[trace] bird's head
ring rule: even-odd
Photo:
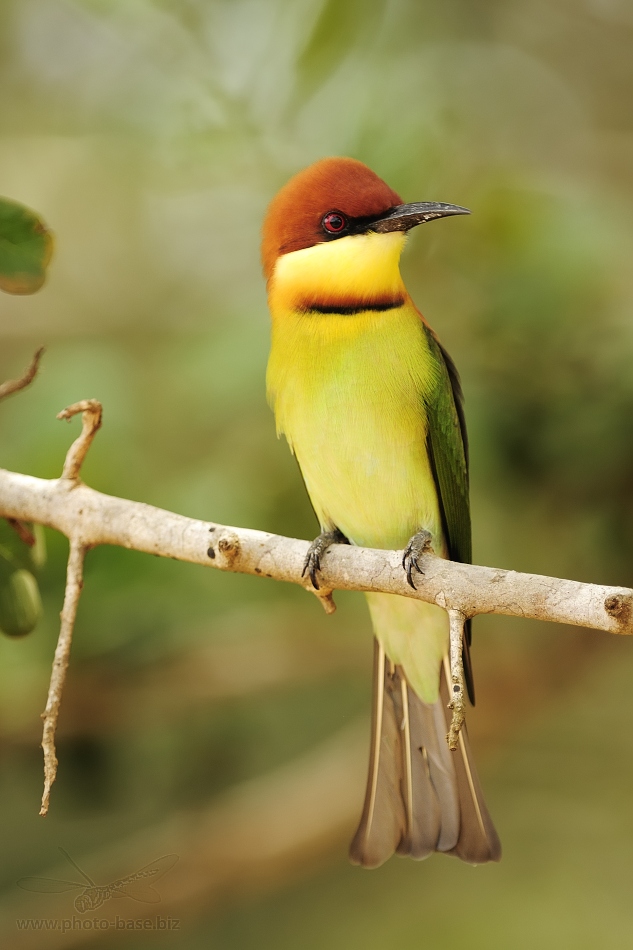
[[[435,202],[402,203],[400,196],[362,162],[353,159],[336,157],[320,160],[294,176],[279,192],[271,203],[264,223],[262,249],[263,269],[271,291],[275,287],[291,306],[293,301],[303,309],[309,309],[311,302],[362,299],[402,292],[402,285],[398,265],[407,232],[416,225],[445,216],[470,213],[466,209],[455,205]]]

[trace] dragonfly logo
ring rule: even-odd
[[[39,877],[24,877],[17,881],[18,886],[25,890],[42,893],[61,893],[75,889],[81,890],[74,900],[74,906],[80,914],[95,910],[111,899],[127,897],[140,902],[153,903],[160,902],[161,897],[152,885],[176,864],[180,856],[173,854],[166,855],[127,876],[103,885],[96,884],[77,864],[63,848],[58,848],[84,880],[80,882]]]

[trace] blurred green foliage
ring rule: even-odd
[[[462,371],[471,444],[475,559],[483,563],[630,586],[633,549],[633,174],[632,17],[626,0],[420,0],[180,0],[7,0],[0,8],[0,190],[40,211],[56,232],[57,254],[46,289],[31,299],[2,298],[0,376],[12,376],[39,343],[48,345],[42,372],[32,387],[1,407],[0,442],[4,467],[56,478],[73,433],[54,414],[77,399],[96,397],[104,404],[104,421],[82,473],[95,488],[205,518],[310,538],[317,530],[294,463],[276,435],[263,392],[269,330],[258,257],[259,229],[267,203],[292,172],[326,154],[349,154],[368,163],[408,200],[445,200],[472,208],[472,217],[418,229],[402,262],[408,288]],[[9,924],[16,879],[49,866],[60,843],[77,858],[211,799],[216,793],[292,759],[369,707],[371,653],[368,622],[361,597],[342,597],[332,619],[299,590],[111,549],[90,552],[60,728],[60,769],[47,822],[36,817],[42,779],[38,732],[62,598],[67,544],[49,532],[49,562],[42,576],[44,621],[26,642],[0,641],[0,827],[5,845],[1,868]],[[493,755],[483,778],[507,853],[499,868],[473,870],[436,857],[421,866],[395,861],[372,875],[339,866],[257,898],[237,898],[215,922],[189,915],[177,947],[385,946],[420,947],[428,919],[433,947],[586,946],[621,947],[630,911],[614,905],[601,881],[612,859],[620,882],[630,877],[630,770],[614,766],[629,746],[604,743],[626,700],[631,645],[486,617],[474,626],[479,705],[471,719]],[[320,674],[310,661],[273,685],[210,698],[168,673],[206,648],[242,650],[226,671],[249,679],[258,645],[283,660],[295,642],[332,660]],[[150,706],[135,684],[165,670],[164,705]],[[457,914],[454,893],[478,897]],[[591,908],[593,927],[578,928]]]
[[[44,282],[46,274],[46,268],[51,258],[53,242],[52,237],[36,214],[20,204],[5,198],[0,198],[0,289],[10,293],[23,295],[32,293],[40,289]]]

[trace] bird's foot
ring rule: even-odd
[[[426,530],[421,530],[414,535],[410,540],[403,553],[402,566],[406,573],[408,583],[414,590],[416,589],[412,574],[414,570],[420,574],[424,573],[418,563],[418,559],[431,548],[432,534]]]
[[[323,532],[310,544],[304,563],[301,577],[308,575],[315,590],[320,590],[317,575],[321,568],[321,559],[332,544],[350,543],[342,532],[335,528],[333,531]]]
[[[447,738],[450,751],[457,751],[459,740],[459,735],[465,719],[465,695],[463,657],[463,640],[466,617],[458,610],[449,610],[450,638],[450,677],[447,676],[451,697],[447,707],[452,710],[452,717]]]

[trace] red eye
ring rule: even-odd
[[[347,225],[347,220],[341,213],[332,211],[326,214],[323,218],[321,223],[325,231],[335,234],[343,231]]]

